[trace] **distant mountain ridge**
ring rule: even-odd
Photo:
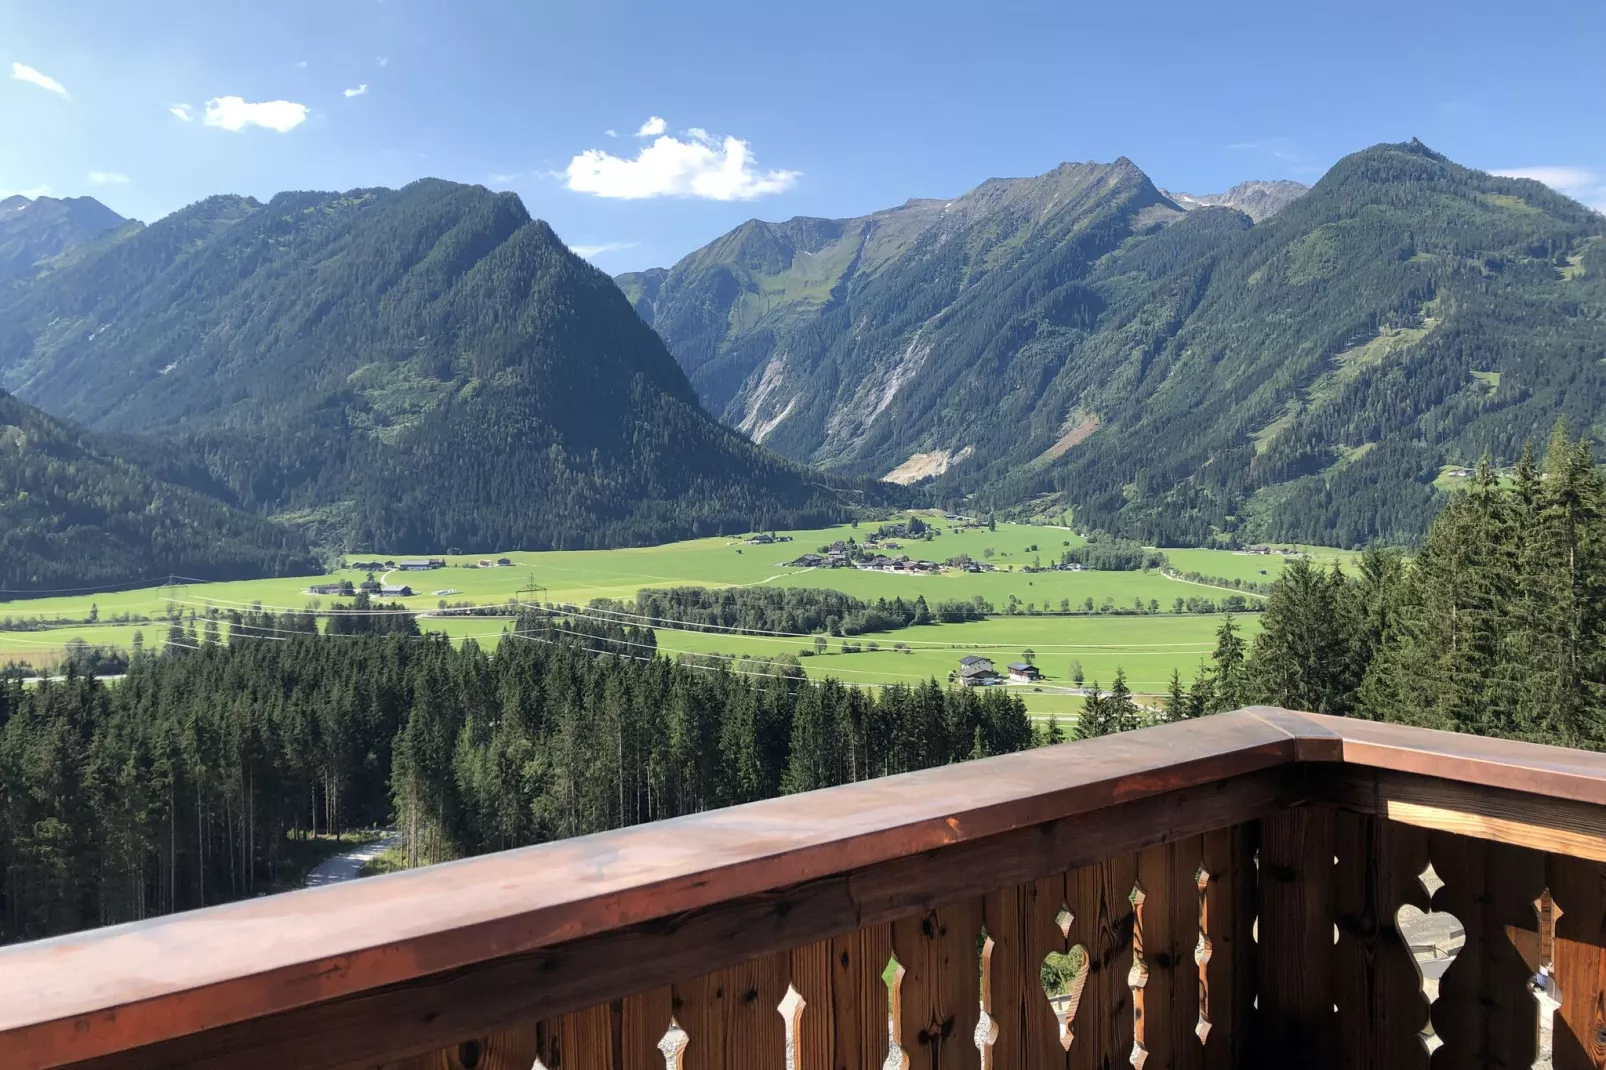
[[[1204,207],[1230,207],[1243,212],[1258,223],[1276,214],[1294,200],[1308,191],[1309,187],[1291,180],[1277,180],[1273,181],[1251,180],[1237,184],[1221,194],[1198,194],[1163,192],[1182,208],[1189,210]]]
[[[200,474],[161,456],[161,447],[102,436],[54,419],[0,390],[0,602],[20,592],[135,583],[174,573],[204,581],[314,572],[320,563],[303,538],[285,527],[226,506],[204,491],[173,479]]]
[[[34,198],[15,194],[0,201],[0,281],[26,273],[40,261],[56,256],[130,222],[93,198],[87,197],[61,199],[44,196]]]
[[[200,453],[230,503],[304,523],[335,541],[416,551],[614,545],[845,517],[847,506],[878,489],[825,478],[766,453],[705,415],[681,370],[605,276],[574,255],[512,194],[424,179],[401,189],[282,193],[266,203],[233,195],[209,198],[140,230],[120,229],[0,296],[0,384],[54,413],[102,430],[164,436]]]
[[[1506,461],[1563,415],[1578,429],[1606,433],[1606,220],[1538,183],[1470,171],[1417,143],[1376,146],[1345,158],[1307,192],[1292,183],[1249,183],[1221,196],[1261,215],[1164,194],[1131,162],[1067,165],[1033,179],[994,180],[953,201],[921,200],[852,220],[750,221],[669,268],[619,277],[620,288],[662,336],[711,411],[784,454],[852,474],[932,483],[933,491],[954,505],[1074,509],[1078,524],[1168,543],[1195,544],[1223,535],[1353,544],[1417,537],[1437,508],[1439,468],[1473,462],[1486,450]]]

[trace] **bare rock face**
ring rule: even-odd
[[[1221,194],[1198,194],[1163,192],[1180,207],[1190,211],[1201,207],[1224,206],[1242,211],[1257,223],[1276,214],[1294,200],[1306,193],[1310,187],[1292,180],[1250,180],[1238,184]]]

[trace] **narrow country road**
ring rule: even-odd
[[[388,832],[379,839],[362,844],[345,853],[328,858],[308,872],[305,883],[305,887],[315,887],[348,881],[357,877],[364,865],[388,849],[400,845],[400,833]]]

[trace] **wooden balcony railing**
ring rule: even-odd
[[[295,1067],[797,1070],[918,1067],[1530,1067],[1539,1047],[1535,974],[1553,978],[1555,1067],[1602,1066],[1606,1048],[1606,756],[1258,708],[1177,725],[879,780],[342,885],[281,895],[9,948],[0,953],[0,1068]],[[1417,911],[1439,912],[1432,940],[1401,934]],[[1438,988],[1430,1004],[1419,959]]]

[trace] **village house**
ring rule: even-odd
[[[433,559],[405,560],[398,563],[395,568],[402,571],[426,571],[445,566],[443,560]]]
[[[1032,683],[1042,680],[1041,672],[1034,666],[1025,662],[1013,662],[1008,665],[1008,670],[1010,681],[1018,683]]]
[[[406,585],[382,585],[380,589],[380,594],[389,597],[411,597],[414,593],[411,587]]]
[[[970,656],[962,659],[959,674],[959,680],[962,685],[969,687],[997,685],[1002,681],[990,660],[982,657]]]
[[[305,593],[313,595],[337,595],[349,593],[353,590],[349,581],[342,582],[313,584],[307,588]]]

